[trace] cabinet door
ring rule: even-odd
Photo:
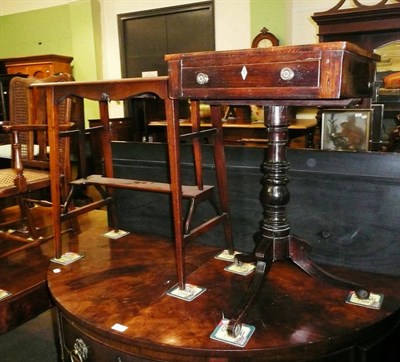
[[[142,77],[142,72],[151,71],[157,71],[159,76],[167,74],[167,64],[164,58],[165,54],[213,50],[215,47],[213,2],[206,2],[199,4],[186,5],[118,15],[121,56],[121,64],[123,77]]]
[[[214,18],[213,1],[199,3],[124,14],[118,15],[118,20],[121,56],[122,77],[142,77],[142,72],[148,72],[157,71],[158,77],[167,75],[167,63],[164,59],[165,54],[213,50],[215,49]],[[140,98],[137,102],[133,100],[125,102],[125,114],[132,118],[133,140],[140,140],[149,138],[147,125],[149,121],[156,119],[165,119],[164,112],[164,104],[155,100],[146,101]],[[190,112],[187,102],[179,106],[180,118],[186,118]]]

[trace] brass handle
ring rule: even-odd
[[[281,69],[280,74],[281,79],[286,81],[289,80],[293,79],[295,74],[294,75],[294,71],[290,68],[288,67],[284,67],[286,68]]]
[[[75,361],[83,362],[87,360],[88,359],[88,355],[89,349],[82,339],[76,339],[74,344],[74,348],[69,352],[71,362],[77,362]]]
[[[204,73],[198,73],[196,77],[196,79],[197,83],[201,85],[206,84],[208,83],[209,79],[208,75]]]

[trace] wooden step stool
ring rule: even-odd
[[[209,230],[214,226],[222,223],[228,250],[233,253],[232,233],[229,218],[226,171],[221,122],[215,122],[214,128],[206,131],[214,135],[214,156],[219,202],[219,206],[214,200],[215,187],[203,184],[202,157],[200,137],[204,134],[200,130],[199,103],[195,101],[191,103],[192,119],[192,132],[182,137],[192,140],[193,148],[196,185],[192,186],[182,185],[181,174],[181,168],[179,124],[177,113],[177,101],[169,98],[169,82],[168,77],[159,77],[155,78],[137,78],[108,81],[82,82],[69,82],[40,85],[45,87],[48,101],[48,117],[50,146],[52,150],[50,161],[53,172],[58,169],[59,158],[57,145],[58,141],[57,103],[62,99],[72,96],[88,99],[99,103],[101,126],[99,130],[104,162],[104,176],[94,175],[71,182],[71,191],[60,218],[59,209],[60,201],[59,186],[56,177],[52,177],[51,193],[54,207],[53,214],[55,258],[60,258],[62,253],[60,221],[71,218],[102,206],[107,205],[110,223],[117,229],[117,222],[113,208],[113,189],[118,188],[171,194],[174,228],[178,282],[180,288],[185,289],[184,244]],[[114,178],[113,173],[111,142],[108,107],[109,101],[121,101],[132,97],[145,95],[155,96],[164,100],[167,120],[167,130],[170,178],[170,183],[163,183]],[[83,185],[93,185],[102,194],[102,199],[68,212],[74,190]],[[217,214],[194,228],[190,227],[197,204],[206,200],[210,202]],[[184,218],[182,202],[184,198],[191,200],[188,214]]]

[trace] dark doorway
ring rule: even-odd
[[[153,71],[158,71],[158,75],[167,75],[167,65],[164,59],[164,54],[200,51],[215,50],[214,23],[214,13],[213,0],[199,3],[157,9],[118,15],[122,77],[142,77],[142,72]]]
[[[197,3],[118,15],[118,20],[121,60],[122,77],[139,77],[153,75],[163,76],[167,75],[167,64],[164,60],[165,54],[215,50],[214,11],[214,1],[205,1]],[[139,99],[133,99],[125,103],[125,115],[132,120],[133,140],[140,140],[147,141],[152,138],[147,129],[147,124],[152,120],[161,120],[165,119],[163,103],[154,99],[143,97]],[[187,102],[180,104],[179,111],[179,118],[187,118],[189,114],[189,108]]]

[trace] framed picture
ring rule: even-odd
[[[368,151],[369,147],[369,140],[371,116],[371,109],[327,109],[322,111],[321,136],[321,149],[327,150],[346,151]]]

